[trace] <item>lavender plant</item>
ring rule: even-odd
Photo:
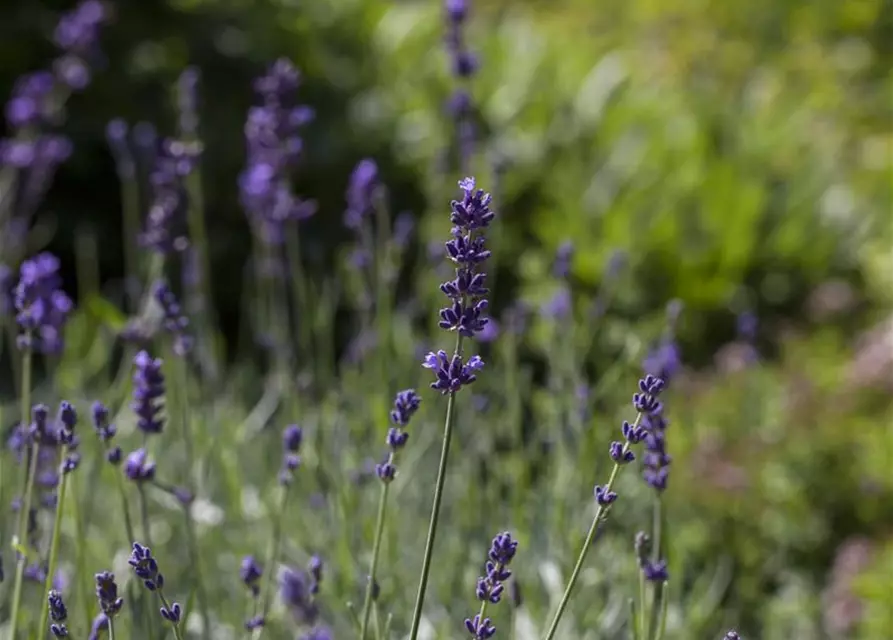
[[[635,455],[631,447],[645,439],[648,431],[642,424],[644,418],[660,415],[663,407],[658,397],[665,387],[664,381],[649,374],[639,381],[639,391],[633,397],[633,405],[638,413],[633,423],[623,422],[621,430],[624,442],[615,441],[611,443],[609,454],[614,463],[610,477],[605,485],[596,485],[594,491],[597,507],[584,543],[553,618],[544,637],[547,640],[554,638],[562,616],[568,604],[583,565],[600,526],[606,519],[612,504],[618,499],[618,494],[613,491],[614,484],[621,468],[635,460]]]
[[[376,586],[376,575],[387,510],[387,504],[390,485],[397,475],[396,461],[399,451],[404,448],[410,436],[405,430],[421,403],[421,399],[413,388],[398,393],[394,402],[394,407],[389,416],[393,426],[389,428],[386,439],[389,450],[386,460],[376,465],[376,474],[382,482],[371,562],[364,601],[360,634],[362,640],[366,639]]]
[[[455,278],[440,285],[440,289],[452,303],[440,311],[439,328],[456,333],[456,342],[452,357],[442,350],[428,353],[423,362],[423,367],[432,370],[436,379],[430,386],[448,397],[441,452],[419,584],[410,631],[410,640],[415,640],[419,630],[439,517],[453,428],[455,399],[458,391],[476,380],[475,373],[483,368],[484,362],[477,354],[464,361],[463,344],[465,338],[471,338],[485,327],[488,321],[485,280],[486,274],[479,269],[489,257],[484,234],[496,215],[490,209],[491,195],[477,188],[474,178],[466,178],[458,183],[463,193],[463,200],[451,202],[451,239],[445,244],[448,257],[456,265]]]
[[[505,584],[512,574],[507,568],[516,553],[518,544],[507,531],[499,534],[493,539],[486,564],[486,574],[478,579],[476,590],[476,595],[481,604],[479,612],[472,618],[465,618],[465,627],[473,640],[485,640],[494,636],[497,629],[486,615],[488,605],[500,603],[505,588]]]
[[[171,626],[177,640],[183,640],[180,624],[183,610],[180,604],[176,602],[170,603],[163,593],[164,581],[164,575],[160,573],[158,565],[149,548],[134,541],[131,555],[128,562],[133,569],[134,573],[143,583],[147,590],[156,594],[161,604],[160,614]],[[109,618],[109,628],[112,628],[111,618]]]

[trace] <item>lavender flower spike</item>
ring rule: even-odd
[[[31,349],[42,353],[59,354],[63,349],[62,328],[73,308],[72,300],[60,289],[61,279],[58,274],[60,263],[56,257],[48,253],[43,253],[30,260],[25,261],[20,268],[20,279],[14,293],[14,301],[17,314],[17,321],[24,334],[19,336],[18,344],[21,349]]]
[[[485,362],[477,355],[471,356],[467,361],[463,361],[463,340],[473,337],[487,326],[488,292],[482,267],[491,254],[486,245],[485,231],[491,224],[496,214],[490,209],[491,195],[476,187],[475,178],[469,177],[458,182],[463,196],[460,201],[452,200],[450,219],[453,226],[450,232],[451,238],[446,244],[447,257],[455,264],[455,279],[442,283],[440,288],[451,304],[440,311],[440,327],[456,334],[456,344],[452,357],[443,350],[426,354],[422,366],[433,371],[436,380],[430,386],[448,397],[441,452],[421,573],[410,631],[410,640],[417,640],[433,552],[433,546],[438,522],[452,434],[456,393],[463,387],[473,383]],[[454,3],[451,10],[452,20],[464,19],[464,4]],[[485,620],[478,620],[475,628],[487,634],[488,624]]]
[[[372,602],[375,598],[377,568],[386,513],[388,496],[388,486],[397,475],[396,462],[397,454],[407,443],[409,436],[405,429],[420,406],[421,399],[414,389],[408,389],[398,393],[394,401],[394,407],[389,416],[393,426],[388,430],[386,442],[390,450],[385,461],[376,465],[376,472],[382,483],[370,571],[368,577],[363,607],[360,638],[365,640],[368,630]],[[315,575],[311,566],[311,573]]]
[[[149,548],[134,541],[131,555],[128,562],[132,567],[137,578],[141,579],[148,590],[156,593],[161,603],[160,615],[171,624],[177,640],[183,640],[179,626],[183,613],[181,605],[177,602],[169,603],[163,592],[164,578],[160,572],[159,567]]]
[[[486,610],[489,604],[497,604],[500,600],[505,588],[505,583],[512,574],[507,568],[516,553],[518,544],[508,531],[498,535],[493,539],[486,564],[486,575],[478,579],[476,590],[476,597],[482,602],[480,612],[472,618],[465,620],[465,627],[473,640],[484,640],[491,637],[495,634],[496,628],[486,616]]]
[[[135,369],[133,379],[134,384],[132,409],[137,416],[137,426],[144,434],[160,434],[163,430],[165,421],[161,414],[163,397],[165,393],[165,382],[162,370],[162,360],[154,359],[145,351],[140,351],[134,358]]]
[[[647,429],[643,425],[643,420],[653,420],[661,415],[662,405],[658,397],[665,387],[664,380],[648,374],[638,382],[639,391],[633,395],[632,403],[637,412],[636,420],[631,424],[625,421],[620,429],[625,442],[612,442],[609,448],[609,453],[615,464],[607,484],[596,486],[594,491],[597,507],[588,533],[562,597],[544,639],[551,640],[555,637],[561,618],[567,606],[586,557],[601,523],[606,519],[612,505],[618,498],[618,494],[612,490],[616,479],[621,468],[636,458],[630,447],[647,438],[649,434]],[[643,563],[642,569],[646,579],[663,582],[666,578],[666,562]]]

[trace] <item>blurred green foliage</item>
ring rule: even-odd
[[[577,247],[572,279],[576,313],[573,331],[540,318],[524,342],[506,338],[484,349],[489,370],[474,390],[490,402],[486,413],[464,403],[446,510],[448,526],[435,572],[430,621],[447,638],[470,602],[474,575],[495,521],[520,530],[524,561],[517,568],[527,602],[515,621],[519,638],[534,637],[554,605],[584,534],[592,485],[607,474],[606,452],[647,345],[662,332],[665,303],[676,297],[687,305],[678,333],[690,371],[670,394],[672,481],[667,502],[673,596],[668,638],[708,639],[737,624],[748,639],[889,638],[891,633],[893,410],[886,392],[851,383],[855,333],[884,318],[893,304],[893,179],[891,3],[880,0],[838,2],[654,0],[477,0],[471,42],[483,61],[474,89],[481,139],[473,167],[482,187],[494,189],[501,218],[494,242],[497,311],[519,297],[539,305],[555,292],[549,268],[556,246],[569,237]],[[77,148],[41,213],[60,222],[53,246],[71,255],[74,232],[89,226],[98,236],[103,281],[120,275],[118,192],[102,131],[111,117],[151,121],[170,134],[174,126],[171,86],[186,63],[202,68],[202,131],[207,150],[203,168],[217,299],[231,325],[247,304],[238,284],[250,249],[234,180],[244,160],[241,126],[251,99],[251,79],[275,56],[290,56],[306,75],[304,99],[320,116],[308,132],[306,162],[296,176],[297,192],[319,199],[322,209],[301,234],[312,275],[326,275],[343,254],[341,216],[347,174],[361,156],[375,156],[390,189],[394,212],[410,208],[422,219],[422,236],[404,274],[418,300],[416,310],[394,316],[391,369],[403,386],[426,385],[417,368],[416,342],[428,341],[439,294],[423,246],[444,236],[447,205],[456,176],[440,167],[454,134],[442,107],[452,87],[444,59],[440,5],[430,1],[266,2],[185,0],[119,4],[118,20],[102,39],[109,60],[88,92],[70,101],[68,129]],[[357,599],[374,521],[375,488],[344,481],[379,453],[385,401],[367,366],[345,365],[324,392],[303,389],[282,397],[263,386],[248,355],[203,405],[199,446],[225,443],[200,489],[201,536],[220,570],[234,572],[239,555],[262,548],[268,536],[278,437],[262,429],[265,413],[299,417],[312,434],[305,461],[308,480],[297,489],[286,556],[295,563],[323,548],[334,565],[325,613],[347,634],[345,602]],[[626,596],[635,589],[631,543],[651,496],[631,472],[620,480],[622,496],[570,613],[568,637],[622,638]],[[429,394],[413,433],[413,446],[393,496],[400,513],[384,549],[383,599],[401,616],[412,600],[443,405]],[[105,298],[89,290],[69,331],[70,349],[46,394],[83,399],[111,393],[109,336],[124,320]],[[0,87],[23,71],[47,64],[51,51],[43,39],[62,3],[15,1],[0,8]],[[837,636],[829,630],[827,597],[840,548],[855,536],[869,539],[871,561],[840,588],[863,609]],[[733,336],[735,311],[754,309],[761,319],[762,365],[741,372],[726,372],[713,357]],[[610,314],[597,323],[584,313],[602,285],[609,255],[625,249],[629,262],[610,294]],[[856,303],[828,320],[812,312],[811,295],[829,280],[847,283]],[[228,578],[211,585],[223,624],[240,624],[241,586]],[[106,561],[110,537],[97,525],[77,557],[89,566]],[[183,537],[182,524],[159,523],[159,545]],[[335,309],[315,309],[319,326],[334,331]],[[574,388],[591,385],[586,415],[580,414]],[[171,569],[170,583],[189,584],[189,572]],[[96,466],[91,484],[112,472]],[[81,486],[82,509],[95,509]],[[158,513],[177,508],[159,499]],[[169,468],[181,461],[171,446]]]

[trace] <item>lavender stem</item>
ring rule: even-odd
[[[35,476],[40,445],[36,439],[31,452],[31,457],[23,467],[24,498],[17,516],[16,536],[14,540],[14,545],[26,545],[26,531],[28,516],[31,506],[32,488]],[[18,615],[21,601],[24,571],[27,558],[25,553],[17,548],[16,570],[11,608],[10,638],[15,638],[18,624]],[[32,351],[29,347],[24,350],[22,363],[21,414],[21,428],[26,431],[30,416],[30,402],[32,358]],[[26,343],[30,344],[31,331],[27,331],[25,335]]]
[[[384,526],[386,510],[390,483],[382,483],[382,488],[379,501],[375,536],[373,546],[373,552],[366,590],[362,616],[362,621],[360,635],[360,640],[366,640],[370,615],[375,587],[375,582],[382,537]]]
[[[50,551],[46,575],[47,582],[52,585],[58,559],[58,553],[64,504],[66,493],[69,473],[63,470],[61,474],[58,497],[56,504]],[[47,627],[49,615],[49,601],[44,597],[39,620],[38,633],[44,633]],[[68,454],[68,444],[61,448],[61,459],[64,463]]]
[[[426,543],[420,580],[417,593],[409,639],[416,640],[419,630],[433,552],[433,548],[438,522],[446,476],[446,471],[453,428],[456,391],[451,391],[448,397],[441,452]],[[455,354],[461,355],[462,351],[463,336],[458,333],[455,350]]]
[[[609,507],[599,504],[582,548],[565,590],[560,601],[555,615],[543,640],[553,640],[561,618],[568,604],[574,587],[600,524],[607,514]],[[617,475],[622,464],[615,462],[608,482],[605,488],[606,493],[612,491]],[[639,412],[633,425],[633,429],[638,428],[643,416],[642,412]],[[629,441],[623,444],[622,455],[625,455],[629,450]]]

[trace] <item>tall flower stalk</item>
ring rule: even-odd
[[[518,542],[514,540],[509,532],[504,532],[499,534],[493,539],[486,564],[486,575],[479,578],[476,587],[476,595],[481,604],[479,612],[472,618],[465,620],[465,627],[473,640],[486,640],[495,635],[496,629],[490,619],[486,615],[489,604],[499,604],[505,588],[505,584],[512,574],[507,568],[517,551]]]
[[[490,256],[483,233],[490,225],[496,214],[489,208],[491,200],[490,194],[476,188],[475,178],[469,177],[458,182],[463,194],[462,200],[451,202],[451,239],[445,244],[448,257],[456,265],[455,278],[441,284],[440,288],[450,301],[450,305],[440,311],[440,328],[456,333],[456,344],[452,357],[444,351],[427,353],[422,366],[431,370],[437,379],[430,386],[448,396],[441,451],[421,572],[410,632],[410,640],[415,640],[418,636],[440,512],[454,422],[456,393],[463,387],[475,381],[475,373],[485,365],[477,354],[463,361],[463,339],[472,337],[486,326],[488,303],[486,299],[485,275],[479,268]]]
[[[61,525],[68,481],[68,475],[78,466],[79,454],[70,452],[78,445],[75,439],[74,431],[77,421],[77,415],[73,406],[66,402],[61,402],[58,421],[59,426],[55,436],[57,441],[61,446],[60,476],[48,565],[47,570],[47,581],[51,582],[56,570],[61,530]],[[45,629],[47,624],[51,606],[51,597],[43,603],[40,615],[38,629]]]
[[[22,380],[21,429],[25,438],[25,453],[22,474],[22,488],[23,498],[17,518],[16,536],[13,542],[17,552],[17,559],[11,611],[10,637],[14,638],[18,626],[28,542],[26,537],[35,479],[43,434],[26,426],[29,420],[32,359],[34,352],[49,354],[59,354],[63,348],[62,329],[74,305],[64,292],[60,290],[61,280],[58,274],[59,262],[55,256],[45,253],[24,262],[20,269],[20,279],[14,292],[14,304],[17,312],[16,320],[22,332],[16,342],[23,353]],[[35,415],[35,426],[40,423]]]
[[[280,489],[278,508],[275,515],[272,538],[270,542],[266,564],[267,570],[267,575],[263,590],[260,596],[259,604],[260,612],[245,624],[254,631],[252,637],[256,640],[261,637],[266,625],[266,617],[269,609],[274,575],[274,567],[279,557],[283,530],[291,486],[294,480],[294,475],[301,463],[299,453],[303,440],[303,430],[297,425],[289,425],[284,429],[282,439],[283,455],[282,462],[278,478]],[[260,574],[254,580],[260,579]]]
[[[382,482],[370,570],[367,583],[361,623],[361,640],[366,640],[374,595],[377,588],[376,575],[386,513],[390,484],[397,475],[396,461],[398,452],[407,444],[409,436],[405,429],[411,418],[420,406],[421,399],[413,389],[398,392],[390,416],[393,426],[389,429],[386,440],[390,450],[385,461],[376,465],[377,475]]]
[[[611,506],[619,496],[613,490],[620,469],[636,458],[630,447],[642,441],[647,435],[646,429],[642,424],[643,418],[660,415],[663,407],[658,398],[664,387],[664,381],[647,374],[639,383],[639,392],[633,395],[633,405],[638,413],[633,424],[624,421],[622,427],[624,442],[612,441],[609,452],[615,465],[606,484],[596,486],[594,491],[597,508],[589,530],[555,614],[543,640],[551,640],[555,637],[560,621],[569,602],[583,565],[600,526],[606,519]]]

